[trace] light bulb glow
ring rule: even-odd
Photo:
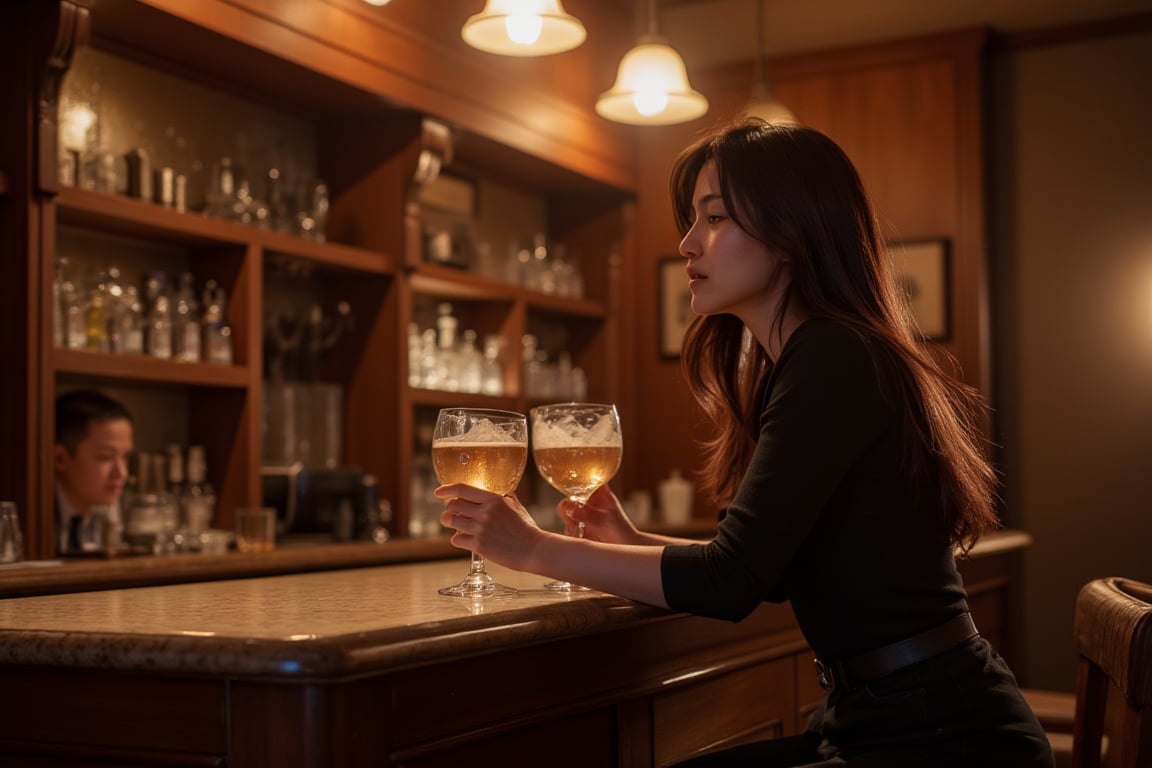
[[[469,18],[461,30],[462,38],[472,47],[494,54],[523,57],[548,55],[573,49],[583,43],[586,37],[586,30],[579,20],[565,12],[559,0],[488,0],[484,11]]]
[[[612,89],[602,94],[596,105],[596,111],[602,117],[619,122],[642,125],[667,125],[695,119],[706,113],[708,108],[707,99],[689,84],[683,61],[675,50],[658,38],[647,37],[626,54],[619,65],[617,79]]]
[[[543,19],[539,15],[527,13],[514,13],[505,18],[505,24],[508,37],[515,43],[523,45],[532,45],[539,39],[543,26]]]
[[[651,116],[659,114],[667,108],[669,101],[668,92],[655,88],[645,88],[636,92],[633,96],[633,103],[640,114],[646,116]]]

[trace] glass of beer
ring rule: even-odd
[[[432,440],[432,462],[440,484],[462,483],[503,495],[511,494],[519,484],[527,462],[528,444],[527,420],[523,414],[498,410],[470,408],[447,408],[439,412]],[[438,590],[440,594],[464,597],[509,597],[518,594],[514,588],[496,583],[486,571],[483,559],[479,554],[472,553],[470,572],[459,584]]]
[[[622,457],[622,436],[618,414],[615,405],[590,403],[564,403],[539,406],[531,410],[533,457],[538,471],[549,484],[575,502],[584,505],[593,492],[613,478],[619,467]],[[554,581],[544,585],[549,589],[562,592],[584,591],[588,588],[561,581]],[[579,523],[577,535],[583,536],[583,523]]]

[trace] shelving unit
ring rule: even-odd
[[[51,401],[62,389],[86,384],[161,403],[137,421],[138,449],[157,419],[176,420],[165,431],[207,448],[210,481],[218,490],[217,527],[230,527],[234,508],[260,503],[262,394],[266,371],[263,332],[269,307],[300,304],[300,296],[282,286],[285,265],[300,279],[302,295],[326,308],[347,301],[354,323],[317,372],[320,380],[341,385],[344,395],[344,462],[377,476],[381,496],[391,501],[393,536],[407,536],[412,472],[421,424],[441,406],[468,405],[525,411],[529,409],[519,351],[524,333],[553,325],[571,335],[573,359],[597,375],[588,384],[591,399],[612,400],[618,387],[606,363],[618,331],[612,299],[622,246],[628,242],[628,172],[605,165],[603,158],[622,154],[614,138],[599,143],[592,161],[588,131],[573,132],[574,144],[547,142],[527,152],[523,131],[507,133],[515,147],[496,139],[510,123],[464,105],[468,84],[441,80],[434,94],[414,93],[407,81],[370,80],[361,68],[393,66],[376,47],[361,49],[349,60],[350,48],[383,35],[402,35],[351,2],[323,0],[306,20],[217,0],[187,6],[167,0],[53,0],[39,8],[7,11],[28,28],[33,49],[55,64],[23,82],[23,111],[48,121],[38,134],[25,137],[32,173],[8,179],[9,193],[28,184],[27,223],[26,266],[31,295],[27,298],[29,387],[10,390],[43,406],[28,411],[28,433],[21,441],[29,456],[24,499],[28,557],[54,555]],[[316,171],[332,191],[327,241],[320,242],[126,197],[57,184],[56,153],[43,142],[54,138],[55,104],[40,108],[38,94],[57,92],[76,50],[84,46],[204,89],[212,112],[222,98],[241,98],[273,113],[281,110],[314,134]],[[112,254],[159,269],[194,272],[199,287],[210,276],[228,290],[234,364],[193,363],[56,348],[52,341],[54,264],[61,248],[80,260]],[[436,113],[457,139],[444,167],[466,178],[514,190],[539,202],[549,240],[581,252],[585,298],[559,296],[424,261],[420,206],[413,196],[422,153],[430,149],[424,116]],[[477,335],[498,334],[503,341],[503,396],[422,390],[408,385],[407,324],[436,302],[451,302]],[[459,61],[458,39],[421,43],[442,52],[446,62]],[[306,42],[296,25],[310,23]],[[227,113],[209,120],[228,125]]]

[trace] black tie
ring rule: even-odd
[[[77,515],[70,517],[68,536],[68,549],[71,551],[77,551],[81,550],[80,537],[80,530],[83,520],[82,516]]]

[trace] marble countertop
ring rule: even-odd
[[[671,612],[598,592],[559,594],[544,588],[545,578],[488,565],[493,578],[520,589],[519,597],[476,601],[439,595],[437,589],[457,582],[467,573],[467,559],[456,559],[85,592],[0,599],[0,665],[61,667],[250,678],[335,680],[366,673],[418,666],[524,644],[584,635],[677,615]],[[1005,531],[983,539],[971,553],[973,560],[1027,547],[1031,540],[1025,532]]]
[[[545,578],[489,565],[493,577],[520,590],[519,597],[476,601],[439,595],[436,589],[459,582],[467,570],[466,559],[69,594],[0,599],[0,665],[24,665],[255,678],[338,679],[367,672],[416,666],[474,654],[496,646],[503,648],[561,637],[572,637],[674,614],[667,611],[598,592],[563,594],[544,589]]]

